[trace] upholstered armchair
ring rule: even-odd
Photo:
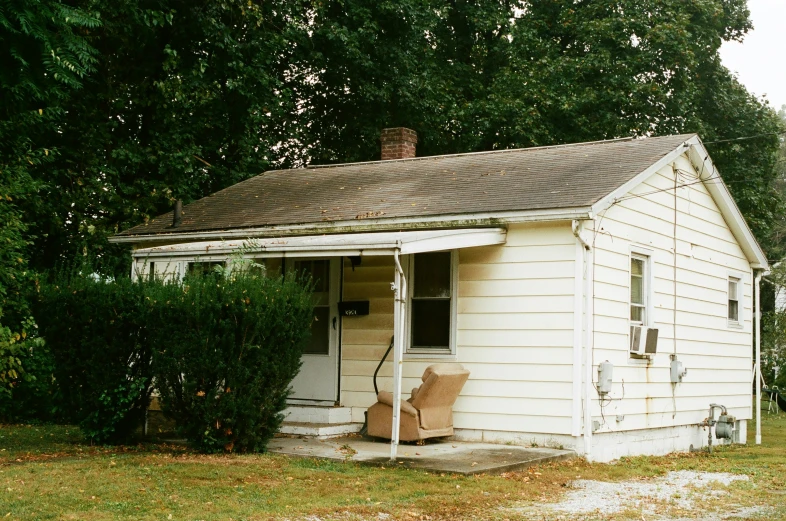
[[[444,363],[428,366],[421,379],[423,383],[420,387],[412,389],[410,398],[401,401],[400,428],[400,441],[416,441],[434,437],[449,436],[453,434],[453,413],[452,408],[470,373],[459,363]],[[393,393],[381,391],[377,397],[377,402],[368,409],[368,435],[381,438],[392,439]]]

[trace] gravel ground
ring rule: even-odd
[[[626,511],[637,511],[644,520],[673,521],[704,519],[712,520],[746,518],[763,513],[762,508],[725,505],[722,512],[704,512],[695,509],[700,507],[698,501],[716,498],[728,494],[713,485],[727,486],[736,481],[747,481],[748,477],[744,475],[687,471],[673,471],[660,478],[637,481],[607,482],[588,480],[577,480],[570,483],[570,489],[559,503],[530,505],[519,510],[535,518],[552,519],[596,519]],[[674,511],[688,512],[689,516],[673,517],[669,514]]]
[[[748,476],[728,473],[717,473],[686,471],[673,471],[660,478],[610,482],[590,480],[577,480],[570,483],[569,488],[558,503],[539,502],[513,509],[529,521],[589,521],[604,520],[616,514],[625,513],[625,518],[635,511],[637,520],[646,521],[713,521],[758,518],[767,519],[765,507],[747,507],[731,504],[721,499],[729,493],[721,488],[738,481],[749,481]],[[370,519],[346,513],[346,521],[396,521],[395,517],[386,513],[380,513]],[[317,516],[308,516],[300,521],[325,521]],[[703,510],[708,504],[714,507],[711,511]]]

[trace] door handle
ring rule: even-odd
[[[336,330],[337,328],[337,317],[333,317],[332,324],[333,325],[333,329]]]

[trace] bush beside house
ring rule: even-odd
[[[33,307],[36,320],[55,362],[54,374],[64,419],[78,424],[87,438],[98,443],[126,441],[142,421],[150,400],[152,380],[152,354],[145,325],[145,285],[132,283],[129,278],[108,282],[75,274],[57,276],[51,283],[43,284]]]
[[[280,426],[291,381],[299,372],[303,341],[307,338],[313,314],[310,292],[293,278],[271,279],[246,273],[230,278],[211,276],[187,280],[184,285],[172,284],[151,286],[149,292],[148,335],[154,350],[154,372],[161,405],[165,415],[174,420],[180,433],[204,451],[261,451]]]
[[[299,370],[303,343],[309,334],[313,308],[309,285],[292,277],[274,279],[244,271],[233,274],[213,273],[179,282],[155,280],[133,283],[129,280],[105,281],[79,275],[60,275],[50,283],[42,284],[34,304],[34,314],[47,344],[38,354],[39,373],[50,372],[48,387],[31,388],[15,396],[15,403],[27,403],[44,420],[52,406],[40,402],[42,393],[55,394],[62,419],[79,425],[87,438],[98,443],[126,442],[143,422],[155,386],[163,412],[177,423],[179,433],[204,451],[261,451],[279,428],[291,381]]]
[[[53,383],[54,360],[46,343],[37,335],[36,326],[31,318],[23,323],[22,333],[14,333],[8,328],[0,325],[0,422],[48,422],[56,419],[55,390]]]

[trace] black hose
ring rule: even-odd
[[[392,337],[390,344],[385,354],[376,369],[373,376],[373,383],[375,392],[375,396],[379,394],[377,383],[377,377],[378,373],[382,366],[385,360],[392,349],[394,345],[394,337]]]

